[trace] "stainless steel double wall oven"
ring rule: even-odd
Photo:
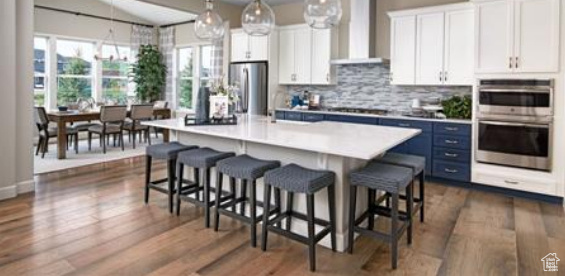
[[[554,86],[554,80],[514,79],[490,79],[481,80],[478,89],[478,140],[475,157],[478,162],[496,164],[547,171],[551,171],[552,167],[553,108]]]

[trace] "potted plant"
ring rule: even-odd
[[[443,111],[447,118],[460,119],[471,119],[472,115],[472,98],[468,94],[464,96],[454,96],[446,100],[442,101]]]
[[[137,98],[142,102],[152,102],[161,99],[163,89],[165,85],[166,81],[167,68],[163,61],[163,57],[157,46],[151,45],[141,45],[137,57],[137,62],[133,65],[132,72],[132,81],[136,83],[136,90],[135,90]]]

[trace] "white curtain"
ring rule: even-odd
[[[159,47],[161,52],[163,56],[163,61],[167,67],[166,84],[164,91],[165,96],[165,100],[173,107],[171,108],[176,108],[176,100],[172,98],[174,97],[173,92],[173,58],[175,43],[175,27],[161,28],[159,30]]]
[[[154,44],[154,28],[136,25],[132,25],[132,28],[130,40],[131,48],[132,60],[135,61],[139,51],[140,45],[145,45]]]

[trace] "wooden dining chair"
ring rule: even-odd
[[[168,102],[166,101],[155,101],[154,104],[154,108],[168,108]],[[154,127],[153,127],[156,139],[157,137],[158,139],[158,133],[163,131],[162,130],[162,129]],[[154,119],[157,120],[162,119],[162,116],[155,116]]]
[[[151,104],[140,104],[138,105],[131,105],[131,111],[130,116],[131,122],[127,122],[124,127],[124,130],[126,130],[130,136],[133,136],[133,149],[137,148],[136,147],[136,134],[139,133],[141,140],[141,135],[144,134],[150,146],[151,145],[150,128],[149,126],[141,125],[141,121],[150,121],[153,117],[153,112],[154,106]]]
[[[91,148],[92,134],[96,134],[99,135],[103,149],[103,153],[106,154],[106,143],[104,142],[105,138],[111,135],[117,135],[119,140],[122,151],[125,150],[123,138],[123,133],[125,120],[127,116],[127,106],[101,106],[100,119],[101,124],[98,124],[89,128],[88,131],[88,146],[90,152]]]
[[[40,151],[42,153],[41,158],[44,158],[45,154],[48,150],[49,139],[52,138],[57,137],[58,133],[57,127],[49,127],[50,122],[46,111],[44,107],[34,107],[34,121],[38,129],[39,138],[35,155],[38,155]],[[67,136],[67,148],[70,142],[72,142],[74,137],[74,148],[76,153],[78,154],[78,131],[68,127],[66,130]]]

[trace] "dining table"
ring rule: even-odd
[[[47,113],[49,120],[57,124],[57,159],[66,159],[67,137],[67,123],[99,121],[100,119],[100,109],[93,109],[95,110],[81,111],[76,110],[62,111],[51,111]],[[162,119],[167,119],[171,118],[171,110],[168,108],[159,108],[155,107],[153,112],[155,117]],[[169,129],[163,129],[163,142],[169,142]],[[128,109],[128,116],[130,115],[130,111]]]

